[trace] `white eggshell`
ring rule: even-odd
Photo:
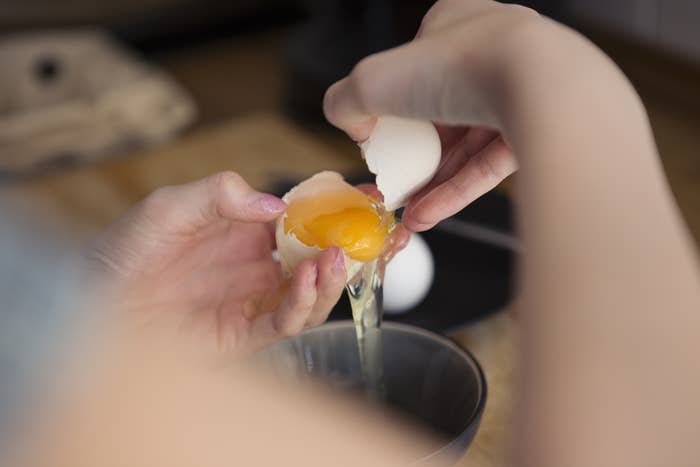
[[[384,292],[384,309],[387,314],[399,314],[409,310],[419,304],[426,296],[432,285],[434,273],[434,262],[432,253],[427,243],[419,234],[413,233],[406,247],[395,256],[386,268],[383,286]]]
[[[376,175],[376,185],[384,197],[384,203],[388,211],[393,211],[401,207],[414,194],[427,184],[435,174],[439,166],[441,158],[441,143],[436,128],[431,122],[390,116],[381,116],[378,120],[369,138],[360,145],[363,156],[370,171]]]
[[[315,258],[321,251],[318,247],[305,245],[292,234],[285,234],[284,229],[284,224],[287,214],[285,213],[277,219],[275,234],[279,259],[285,274],[290,275],[298,263],[309,258]],[[336,191],[340,188],[355,188],[345,182],[341,174],[330,171],[325,171],[316,174],[297,185],[281,198],[289,204],[295,200],[318,195],[330,191]],[[345,266],[347,279],[352,278],[360,269],[363,263],[345,255]]]

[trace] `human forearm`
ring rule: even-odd
[[[447,143],[443,137],[443,165],[431,182],[409,202],[401,219],[409,229],[426,230],[484,194],[514,170],[516,158],[520,171],[516,193],[519,229],[525,248],[520,268],[523,335],[523,393],[519,431],[521,463],[536,465],[654,465],[687,464],[694,458],[692,429],[700,416],[695,394],[700,393],[699,340],[700,281],[695,253],[666,184],[646,116],[640,100],[620,71],[596,48],[574,32],[521,8],[483,0],[445,1],[438,1],[425,18],[415,41],[364,60],[347,78],[334,85],[326,95],[325,109],[328,119],[358,141],[369,136],[375,116],[387,114],[432,120],[443,134],[458,135]],[[475,145],[473,140],[484,136],[484,127],[496,129],[494,139]]]
[[[676,457],[680,466],[693,459],[692,426],[697,422],[683,414],[698,409],[693,394],[700,390],[700,379],[688,375],[688,369],[697,368],[700,298],[696,256],[663,176],[645,112],[631,86],[607,58],[579,37],[557,26],[550,26],[514,47],[504,100],[499,102],[500,127],[520,162],[517,196],[520,232],[526,249],[521,268],[524,339],[524,394],[523,415],[529,430],[522,432],[521,452],[536,464],[572,465],[573,458],[588,465],[645,465]],[[517,48],[540,46],[537,54],[524,55]],[[669,429],[660,434],[658,427],[667,423]]]

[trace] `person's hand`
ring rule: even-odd
[[[139,203],[97,239],[90,254],[106,283],[114,289],[114,295],[120,301],[119,306],[148,317],[174,317],[183,330],[227,350],[251,350],[299,332],[305,327],[322,324],[341,295],[346,280],[342,252],[335,246],[322,252],[316,260],[307,260],[299,264],[291,280],[284,280],[279,264],[273,260],[272,252],[275,247],[272,221],[286,209],[285,202],[271,195],[255,192],[238,174],[227,172],[185,185],[161,188]]]
[[[516,160],[496,128],[501,127],[494,110],[494,104],[483,91],[502,79],[497,71],[501,61],[507,59],[518,40],[519,34],[541,18],[533,11],[516,5],[506,5],[488,0],[441,0],[434,5],[425,17],[415,39],[406,45],[365,58],[354,69],[350,75],[329,88],[324,99],[324,109],[327,119],[357,141],[364,141],[370,134],[378,115],[394,115],[435,121],[442,142],[443,154],[441,166],[431,183],[418,193],[408,202],[402,218],[403,225],[412,230],[421,231],[430,228],[441,220],[454,214],[480,196],[493,188],[516,169]]]

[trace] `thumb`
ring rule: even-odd
[[[286,208],[286,204],[280,199],[272,195],[256,191],[236,172],[222,172],[197,181],[181,185],[160,188],[143,200],[141,208],[142,214],[161,229],[178,233],[186,233],[206,226],[215,221],[224,219],[245,222],[268,222],[279,216]]]

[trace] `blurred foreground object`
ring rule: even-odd
[[[196,112],[194,104],[185,91],[164,73],[141,61],[120,47],[105,34],[98,31],[78,31],[12,35],[0,41],[0,62],[4,66],[0,78],[0,173],[23,172],[67,161],[93,160],[130,148],[148,145],[166,140],[193,121]]]
[[[56,390],[54,374],[73,347],[83,344],[81,327],[93,318],[83,313],[82,303],[91,293],[84,276],[80,274],[76,255],[77,247],[71,240],[68,231],[46,212],[40,204],[30,200],[14,203],[8,201],[4,191],[0,201],[0,300],[0,465],[7,466],[6,457],[15,446],[23,423],[35,415],[40,405]]]

